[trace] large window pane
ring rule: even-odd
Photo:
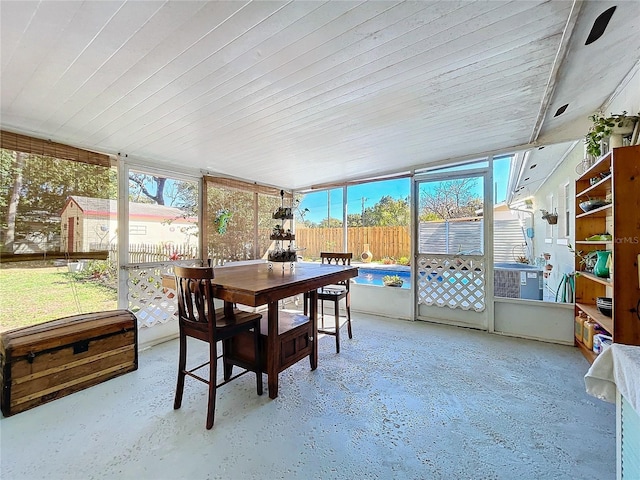
[[[129,179],[129,263],[145,263],[199,258],[199,231],[197,219],[198,186],[196,182],[149,174],[138,171],[130,171]]]
[[[272,188],[258,186],[243,182],[211,177],[206,177],[206,207],[204,220],[206,228],[205,242],[207,249],[206,256],[219,264],[231,261],[266,259],[268,251],[272,245],[270,234],[275,224],[271,216],[283,201],[290,207],[292,196]]]
[[[410,193],[410,178],[388,180],[366,183],[347,187],[347,202],[348,250],[354,252],[354,258],[367,260],[370,253],[372,261],[387,264],[409,265],[411,245],[410,241],[411,221],[410,205],[409,201]]]
[[[484,255],[483,208],[484,204],[483,185],[483,177],[464,177],[447,180],[441,180],[421,183],[419,187],[420,223],[418,245],[419,253],[428,253],[462,255]]]
[[[305,260],[317,261],[320,257],[320,252],[324,251],[331,252],[342,252],[344,243],[343,218],[343,188],[338,188],[308,193],[298,196],[295,209],[296,225],[296,244],[303,249],[300,253]]]
[[[0,190],[2,262],[0,272],[0,296],[4,299],[0,313],[0,329],[7,329],[76,314],[116,308],[117,302],[117,268],[106,260],[106,251],[113,240],[116,230],[111,225],[112,219],[117,219],[116,204],[116,171],[106,166],[6,149],[0,151]],[[64,153],[83,152],[69,147]]]

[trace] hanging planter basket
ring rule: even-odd
[[[542,218],[548,222],[548,224],[552,225],[556,225],[558,221],[558,214],[554,212],[555,213],[550,213],[545,210],[541,210],[542,214],[543,212]]]

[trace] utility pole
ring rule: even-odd
[[[368,199],[365,197],[361,197],[361,220],[363,228],[365,225],[365,219],[364,215],[365,207],[365,201]]]

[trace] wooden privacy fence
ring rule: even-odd
[[[348,243],[345,251],[352,252],[355,259],[359,259],[361,254],[365,249],[365,245],[369,245],[369,250],[373,255],[373,260],[380,260],[386,257],[398,259],[402,257],[409,257],[411,249],[409,226],[400,226],[396,227],[348,227]],[[343,228],[302,228],[298,227],[295,232],[297,246],[305,249],[301,253],[305,259],[318,259],[321,251],[343,251]]]
[[[421,222],[419,228],[418,251],[422,253],[458,253],[477,254],[484,251],[482,228],[483,221],[456,220],[450,221]],[[375,262],[387,257],[398,259],[405,257],[409,258],[411,250],[410,227],[348,227],[348,243],[345,251],[354,253],[354,259],[359,259],[367,244]],[[304,259],[318,259],[321,251],[343,251],[343,228],[311,228],[297,227],[296,232],[296,246],[306,249],[301,252]],[[519,255],[523,255],[524,234],[517,219],[503,220],[498,219],[494,223],[494,261],[503,262],[515,261],[517,251]]]

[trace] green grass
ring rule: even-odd
[[[37,267],[26,265],[0,269],[0,331],[41,323],[45,321],[82,313],[117,309],[117,293],[115,289],[107,287],[95,280],[80,279],[77,274],[69,273],[67,267]]]

